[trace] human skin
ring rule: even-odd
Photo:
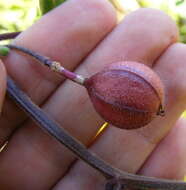
[[[64,67],[88,77],[100,70],[106,65],[114,62],[127,60],[140,62],[149,66],[160,76],[165,88],[165,117],[158,117],[145,127],[137,130],[122,130],[109,125],[98,138],[94,138],[99,128],[104,122],[100,116],[96,113],[89,99],[85,89],[55,74],[28,57],[13,51],[0,64],[0,100],[2,111],[0,121],[0,145],[9,140],[8,144],[0,154],[0,189],[7,190],[16,189],[33,190],[63,189],[74,190],[103,190],[105,179],[96,171],[88,166],[84,162],[77,160],[73,154],[54,139],[46,134],[20,111],[7,96],[3,103],[6,79],[6,71],[28,95],[50,115],[75,137],[83,143],[92,151],[114,166],[129,172],[164,178],[182,180],[186,170],[186,137],[186,119],[179,119],[186,106],[186,77],[184,73],[186,66],[186,46],[178,42],[178,32],[175,23],[165,14],[159,10],[147,9],[140,9],[127,16],[121,23],[117,24],[114,8],[105,0],[69,0],[43,17],[35,24],[15,39],[14,43],[31,49],[60,62]]]

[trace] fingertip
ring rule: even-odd
[[[133,19],[134,25],[136,21],[136,24],[140,22],[141,25],[149,24],[147,25],[146,26],[147,31],[148,29],[152,30],[152,28],[158,33],[167,33],[167,40],[166,38],[164,39],[169,41],[169,43],[173,43],[177,41],[179,36],[179,33],[178,28],[175,21],[167,14],[161,10],[152,8],[141,8],[137,10],[128,15],[126,18],[129,17],[128,20]]]
[[[175,125],[168,135],[164,138],[156,148],[144,165],[140,170],[139,173],[145,175],[161,178],[171,179],[182,180],[186,174],[186,159],[185,161],[186,151],[185,147],[186,141],[185,137],[186,135],[186,119],[184,118],[180,118]]]
[[[179,31],[176,23],[175,20],[172,19],[170,15],[169,15],[163,11],[158,9],[148,8],[142,8],[141,11],[144,15],[147,14],[152,15],[150,16],[154,17],[154,22],[156,23],[154,23],[157,28],[158,31],[160,25],[163,28],[160,30],[163,30],[169,34],[169,40],[173,43],[177,41],[179,36]]]
[[[3,63],[1,59],[0,62],[0,110],[1,112],[2,105],[4,100],[6,88],[6,71]]]
[[[113,28],[117,23],[117,16],[116,11],[112,4],[109,1],[105,0],[96,0],[92,1],[86,0],[88,4],[89,4],[90,10],[94,10],[94,8],[97,12],[98,20],[102,21],[102,27]],[[81,0],[82,2],[82,4],[85,0]]]
[[[130,13],[131,14],[126,15],[122,22],[118,24],[118,25],[98,47],[95,51],[96,52],[85,61],[88,62],[95,62],[99,63],[99,67],[102,67],[102,63],[108,63],[117,62],[123,60],[127,60],[140,62],[149,65],[147,66],[152,66],[156,61],[169,46],[174,43],[178,40],[178,30],[176,25],[174,21],[167,15],[163,12],[159,10],[148,8],[143,8]],[[91,70],[95,70],[100,69],[94,63],[94,66],[91,66]]]
[[[38,51],[46,53],[51,57],[60,57],[62,51],[58,46],[68,46],[68,44],[64,44],[62,40],[64,35],[67,39],[74,41],[82,36],[88,36],[86,32],[89,32],[90,40],[89,38],[91,44],[92,38],[91,40],[92,33],[96,36],[102,35],[102,38],[107,34],[114,28],[117,23],[116,11],[111,4],[106,0],[96,0],[92,1],[88,0],[69,0],[41,17],[37,22],[28,29],[19,35],[19,37],[14,40],[14,42],[24,46],[31,47]],[[73,31],[76,35],[73,36],[74,39],[69,39],[72,37],[67,35]],[[42,41],[42,43],[37,43],[33,44],[33,42],[39,42]],[[95,30],[95,34],[93,33]],[[51,34],[55,33],[55,35]],[[64,63],[64,57],[63,60]]]
[[[171,107],[174,105],[179,105],[179,108],[184,109],[186,108],[185,104],[186,88],[185,78],[186,58],[186,53],[185,55],[186,49],[186,44],[180,43],[175,43],[171,45],[170,45],[164,53],[158,60],[155,65],[154,70],[157,72],[161,79],[164,84],[167,96],[167,102],[168,100],[172,103],[170,105]]]
[[[178,29],[175,22],[170,18],[167,14],[160,10],[149,8],[141,8],[127,15],[123,21],[123,26],[125,26],[125,32],[127,36],[127,38],[134,42],[135,46],[135,50],[133,47],[131,54],[131,55],[128,56],[128,59],[133,60],[133,57],[141,57],[139,61],[149,65],[153,65],[155,61],[171,44],[175,43],[178,39]],[[147,51],[148,49],[148,54],[146,53]],[[133,44],[132,47],[134,46]]]

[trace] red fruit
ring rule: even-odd
[[[103,70],[94,75],[85,81],[85,86],[87,89],[92,102],[96,110],[107,122],[112,124],[120,128],[127,129],[134,129],[139,128],[147,124],[157,115],[163,115],[162,103],[164,94],[163,90],[163,86],[161,81],[156,73],[151,69],[143,64],[135,62],[128,62],[124,62],[114,63],[110,65]]]

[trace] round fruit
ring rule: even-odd
[[[147,66],[143,64],[135,62],[128,61],[126,62],[122,62],[114,63],[108,66],[103,70],[92,76],[86,80],[84,84],[87,89],[92,102],[96,110],[104,119],[106,121],[120,128],[127,129],[134,129],[139,128],[147,124],[157,115],[164,115],[163,106],[162,106],[164,94],[163,87],[162,83],[157,74],[151,69]]]

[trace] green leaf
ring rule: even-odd
[[[62,3],[63,3],[67,0],[39,0],[40,6],[40,8],[42,15],[48,12],[56,7]]]
[[[4,46],[0,46],[0,56],[7,56],[9,54],[10,50],[9,48]]]
[[[180,5],[185,2],[183,1],[185,0],[179,0],[177,1],[176,2],[176,6]]]

